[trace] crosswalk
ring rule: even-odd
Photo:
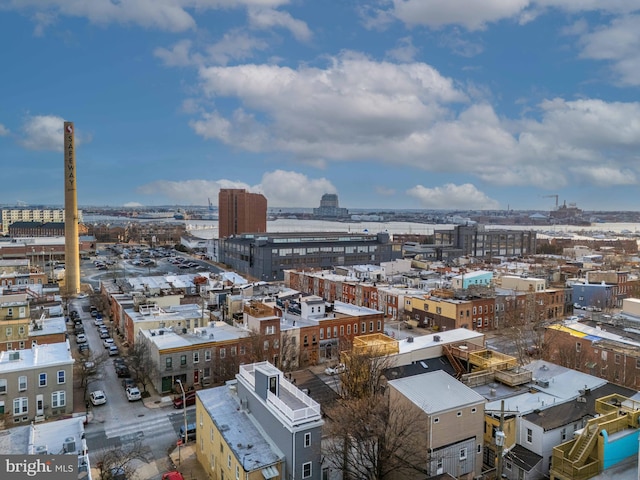
[[[143,432],[143,435],[151,438],[157,435],[162,435],[171,432],[172,434],[177,436],[173,425],[168,416],[159,416],[127,424],[113,425],[105,428],[105,433],[108,438],[117,437],[121,437],[140,436],[140,432]]]

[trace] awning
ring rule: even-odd
[[[280,475],[278,469],[274,466],[269,466],[261,470],[263,471],[262,472],[263,476],[266,480],[277,477]]]

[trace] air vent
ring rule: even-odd
[[[48,455],[48,449],[46,445],[39,445],[35,447],[35,449],[34,453],[38,455]]]
[[[65,453],[75,453],[76,449],[75,438],[73,437],[67,437],[64,442],[63,445],[63,449]]]

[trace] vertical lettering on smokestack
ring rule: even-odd
[[[74,139],[74,126],[73,122],[64,122],[64,157],[65,179],[65,291],[68,296],[74,296],[80,292],[79,246],[77,197],[76,178],[75,144]]]

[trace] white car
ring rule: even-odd
[[[119,351],[117,346],[114,344],[110,346],[108,351],[109,355],[110,356],[114,356],[119,355]]]
[[[129,401],[134,401],[141,400],[141,393],[137,387],[128,387],[126,390],[126,394]]]
[[[109,349],[112,345],[115,345],[115,343],[113,339],[111,338],[106,338],[103,340],[103,344],[105,349]]]
[[[101,405],[106,403],[106,397],[105,393],[101,390],[97,390],[90,393],[90,399],[91,403],[95,406],[97,405]]]
[[[76,337],[76,341],[78,344],[82,343],[86,343],[87,341],[86,335],[84,334],[78,334]]]
[[[344,364],[340,363],[334,367],[327,367],[325,370],[325,374],[330,375],[337,375],[345,372],[346,368]]]

